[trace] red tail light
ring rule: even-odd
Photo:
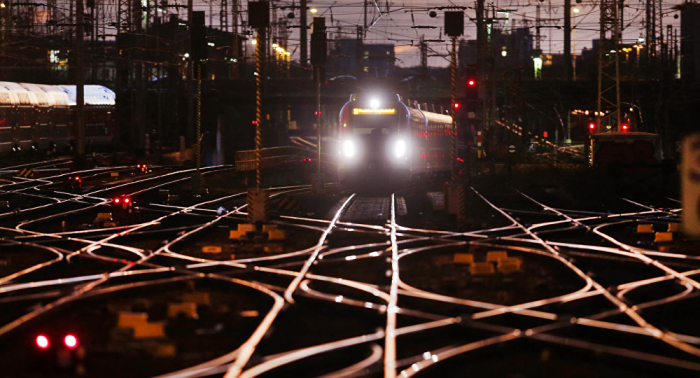
[[[124,202],[128,204],[130,201],[130,199],[129,198],[125,198],[124,201]]]
[[[78,342],[77,337],[71,334],[69,334],[65,336],[64,341],[65,346],[71,349],[73,349],[77,347],[78,346]]]
[[[41,349],[47,349],[49,346],[50,345],[48,337],[44,335],[39,335],[38,337],[37,335],[35,342],[38,348],[39,347]]]
[[[115,204],[119,204],[120,202],[120,198],[114,198],[114,200],[113,200]]]

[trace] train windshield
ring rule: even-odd
[[[398,115],[394,114],[354,114],[350,116],[350,126],[354,134],[390,134],[392,129],[396,129],[398,121]]]

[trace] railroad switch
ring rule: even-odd
[[[654,233],[654,229],[653,224],[638,224],[637,227],[637,231],[635,231],[639,234],[649,234]]]
[[[211,305],[210,292],[191,292],[189,293],[184,293],[182,296],[182,302],[190,302],[195,303],[198,305]]]
[[[284,251],[284,245],[279,243],[286,239],[286,234],[284,230],[280,230],[277,225],[267,224],[259,228],[254,224],[239,224],[237,230],[231,230],[229,235],[231,240],[237,240],[240,244],[232,246],[239,251],[251,253],[261,252],[268,253],[280,253]]]
[[[201,248],[202,253],[218,254],[223,252],[223,248],[220,246],[202,246],[202,250]]]
[[[495,273],[494,265],[490,262],[476,262],[469,265],[469,272],[473,275],[489,275]]]
[[[160,358],[164,358],[173,357],[176,355],[177,351],[175,344],[171,343],[164,343],[160,342],[149,346],[147,349],[148,353],[153,357]]]
[[[669,232],[656,232],[654,242],[656,243],[673,242],[673,233]]]
[[[97,217],[93,220],[93,224],[94,224],[98,227],[116,227],[116,223],[113,220],[112,213],[98,213]]]
[[[499,262],[502,260],[508,259],[508,256],[506,251],[488,251],[486,261],[489,262]]]
[[[455,253],[454,258],[454,263],[469,264],[474,263],[474,258],[473,254],[469,253]]]
[[[181,316],[191,319],[199,319],[197,311],[197,304],[193,302],[185,302],[181,303],[168,303],[168,318],[177,318]]]
[[[149,322],[147,313],[120,312],[119,315],[117,325],[118,328],[132,331],[132,337],[136,339],[163,338],[165,337],[164,327],[166,323],[162,322]]]

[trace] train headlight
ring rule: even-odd
[[[379,108],[380,104],[380,103],[379,99],[375,98],[372,98],[370,101],[370,107],[374,109],[375,109]]]
[[[345,157],[349,158],[353,158],[356,154],[356,147],[355,143],[351,140],[344,140],[342,144],[342,152]]]
[[[402,158],[406,156],[407,148],[406,140],[400,139],[395,142],[394,147],[394,154],[396,158]]]

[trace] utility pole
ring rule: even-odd
[[[421,75],[425,80],[428,76],[428,51],[427,44],[423,35],[421,35],[420,44],[420,53],[421,71]]]
[[[311,60],[313,65],[316,88],[316,112],[315,110],[317,133],[317,169],[316,176],[313,181],[313,189],[317,194],[323,191],[324,180],[322,170],[322,118],[321,95],[321,91],[323,79],[323,73],[327,58],[327,41],[325,17],[314,17],[313,22],[313,28],[311,38]]]
[[[573,81],[573,70],[571,48],[571,0],[565,0],[564,3],[564,61],[565,77],[567,81]]]
[[[307,14],[308,10],[307,5],[307,0],[301,0],[300,3],[300,58],[301,62],[300,63],[302,67],[307,67],[308,61],[308,50],[307,27],[308,27]]]
[[[456,95],[457,90],[456,86],[457,76],[456,41],[456,36],[451,36],[451,43],[452,47],[451,52],[451,62],[450,66],[451,76],[451,116],[452,120],[451,141],[451,163],[452,173],[451,178],[453,183],[457,181],[458,172],[457,163],[457,133],[456,110],[457,106]],[[455,12],[459,14],[463,12]]]
[[[363,0],[363,12],[364,16],[363,31],[363,40],[365,39],[367,35],[368,21],[368,0]]]
[[[241,47],[239,31],[239,0],[232,0],[232,26],[233,42],[232,40],[233,48],[233,52],[232,57],[233,61],[232,66],[232,72],[231,79],[237,79],[239,75],[238,69],[239,65],[238,61],[240,58],[241,51],[240,48]]]
[[[256,170],[256,178],[255,187],[248,190],[248,219],[256,223],[262,223],[268,221],[270,209],[269,204],[269,191],[262,188],[262,126],[263,118],[262,114],[263,106],[263,100],[262,95],[264,75],[263,68],[263,64],[266,54],[266,33],[267,29],[270,25],[270,4],[266,1],[248,2],[248,25],[256,30],[255,57],[255,144]]]
[[[201,142],[202,138],[201,127],[201,97],[202,69],[203,63],[207,58],[206,30],[205,21],[205,12],[202,11],[192,12],[193,18],[189,20],[190,24],[191,56],[194,68],[196,91],[195,99],[196,101],[196,114],[195,155],[196,171],[193,177],[192,185],[194,194],[197,196],[201,195],[204,186],[203,177],[200,171],[201,165]]]
[[[85,154],[85,133],[84,110],[84,19],[83,0],[76,0],[76,15],[75,19],[76,25],[76,52],[75,56],[76,60],[75,72],[76,94],[76,103],[75,124],[77,131],[77,145],[76,162],[80,165],[84,164]]]

